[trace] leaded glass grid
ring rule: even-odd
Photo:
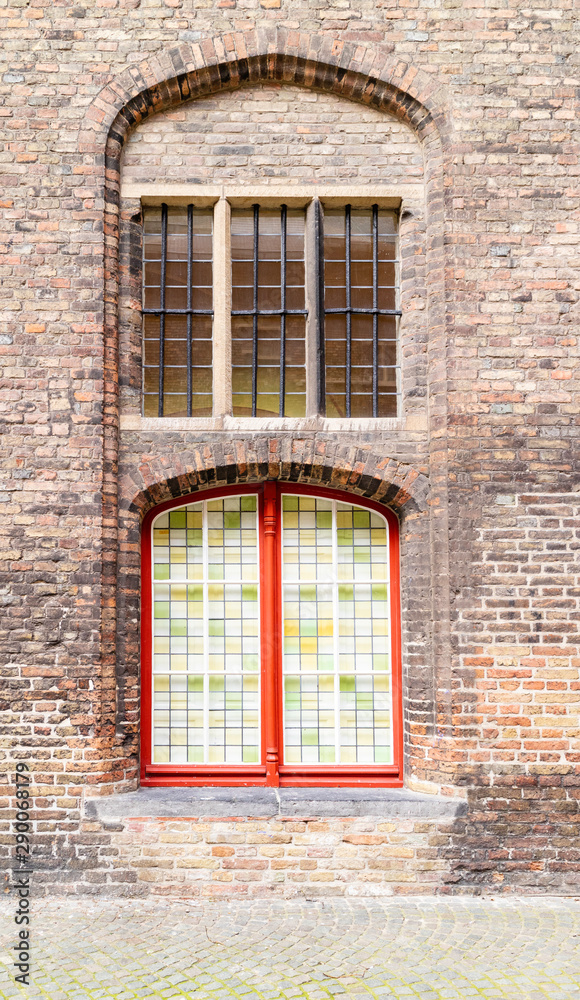
[[[393,760],[388,527],[386,520],[374,511],[334,500],[296,495],[282,496],[282,560],[284,723],[284,758],[286,764],[391,764]]]
[[[257,496],[247,495],[200,501],[159,515],[153,523],[153,763],[234,764],[257,764],[260,760],[259,607]]]

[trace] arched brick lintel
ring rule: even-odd
[[[163,502],[210,488],[237,484],[259,482],[269,479],[345,490],[350,494],[371,499],[388,507],[399,516],[426,510],[430,485],[426,477],[407,464],[379,456],[376,452],[357,448],[349,450],[349,454],[327,453],[322,449],[296,448],[296,441],[286,446],[277,441],[256,442],[255,438],[250,441],[236,441],[231,454],[217,453],[208,445],[181,457],[181,468],[169,470],[159,460],[149,463],[145,460],[141,467],[143,486],[136,495],[130,483],[122,484],[123,498],[120,505],[143,516],[153,507]]]
[[[106,157],[108,171],[117,172],[123,144],[130,131],[151,114],[170,109],[187,100],[242,86],[272,81],[322,90],[372,106],[397,116],[417,132],[422,141],[439,148],[448,133],[444,88],[435,77],[399,59],[384,45],[367,46],[342,40],[326,33],[313,33],[261,28],[204,39],[197,43],[185,43],[149,57],[147,61],[132,66],[105,87],[87,110],[80,148],[103,155],[103,132],[107,134]]]

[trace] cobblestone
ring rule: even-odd
[[[384,1000],[388,998],[431,1000],[465,1000],[472,998],[520,1000],[580,1000],[580,899],[528,898],[494,899],[417,897],[401,900],[268,901],[203,903],[141,900],[110,901],[71,899],[36,900],[33,909],[32,940],[33,971],[28,989],[13,982],[12,967],[15,932],[10,901],[4,899],[0,908],[0,997],[77,998],[126,1000],[149,997],[192,997],[196,1000],[294,1000],[328,1000],[332,997]]]

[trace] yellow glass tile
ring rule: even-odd
[[[170,747],[165,747],[155,746],[154,750],[153,759],[153,763],[170,763]]]

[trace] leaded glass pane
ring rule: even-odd
[[[197,502],[158,516],[153,523],[153,577],[154,763],[243,764],[260,762],[259,611],[257,496],[253,495]]]
[[[376,512],[354,505],[313,497],[287,495],[282,497],[282,543],[283,641],[285,762],[291,764],[387,764],[393,761],[388,559],[388,528],[386,520]]]

